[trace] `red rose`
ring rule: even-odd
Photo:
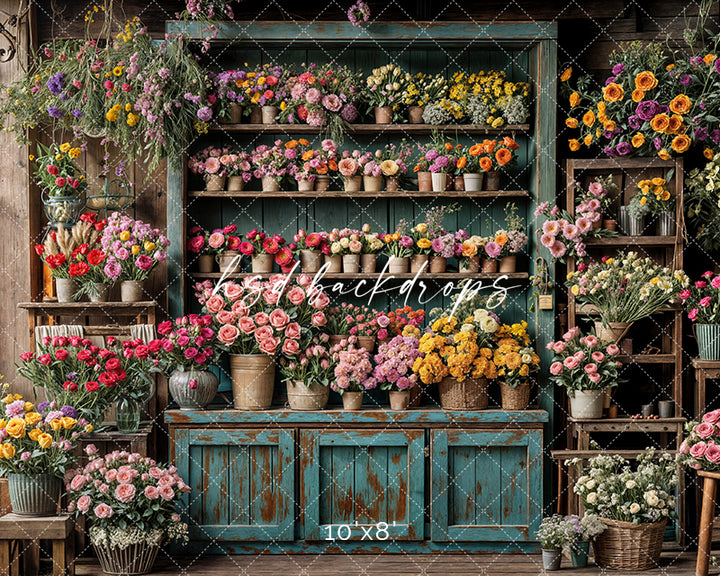
[[[126,371],[120,369],[113,372],[115,381],[116,382],[121,382],[125,379],[127,375]]]
[[[67,359],[69,355],[69,353],[64,349],[60,349],[55,351],[55,358],[58,360],[63,361]]]
[[[297,113],[300,120],[304,121],[306,120],[308,115],[308,111],[306,107],[303,105],[299,105]]]
[[[148,347],[147,345],[141,344],[136,347],[135,352],[136,356],[141,359],[144,359],[148,357],[149,353]]]
[[[34,249],[37,255],[40,256],[44,253],[45,249],[45,247],[43,244],[39,244],[34,246]]]
[[[95,266],[101,264],[105,259],[106,255],[104,251],[98,249],[94,249],[89,252],[87,256],[87,260],[89,264]]]
[[[96,381],[90,381],[86,382],[85,387],[88,392],[94,392],[99,390],[99,383]]]
[[[63,384],[63,388],[68,391],[72,392],[76,392],[78,388],[77,384],[71,381],[65,381]]]

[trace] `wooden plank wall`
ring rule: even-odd
[[[523,0],[510,3],[503,0],[487,0],[481,3],[442,2],[438,0],[403,0],[384,4],[370,2],[373,16],[381,20],[560,20],[559,62],[564,63],[576,59],[575,66],[605,76],[608,53],[619,47],[618,42],[632,39],[651,40],[663,38],[667,33],[674,39],[680,38],[685,27],[684,9],[690,17],[698,12],[696,3],[683,3],[672,0],[637,0],[630,2],[611,0],[601,2],[554,0]],[[5,283],[5,296],[0,303],[0,332],[4,337],[0,352],[0,371],[11,382],[20,380],[14,376],[14,364],[19,354],[27,345],[26,318],[16,307],[16,303],[38,295],[31,288],[31,235],[39,229],[40,214],[36,196],[28,196],[26,149],[18,148],[7,134],[0,134],[0,144],[4,153],[0,159],[0,253],[0,273]],[[83,34],[85,4],[39,0],[36,5],[33,40],[40,43],[55,37],[77,37]],[[309,0],[301,10],[293,3],[252,3],[234,4],[242,19],[285,20],[345,20],[343,6],[318,0]],[[136,217],[154,222],[160,229],[165,227],[165,168],[162,164],[144,183],[147,172],[140,166],[135,166],[135,178],[138,194]],[[185,5],[179,0],[147,3],[140,0],[113,3],[117,18],[139,16],[156,37],[164,35],[164,20],[173,18]],[[20,72],[20,63],[27,59],[28,34],[24,34],[17,58],[11,62],[0,66],[0,83],[11,82]],[[166,274],[163,266],[153,276],[147,288],[157,295],[162,308],[166,309]],[[103,154],[96,142],[91,144],[82,162],[92,171]],[[16,10],[20,0],[0,0],[0,7],[10,13]],[[719,8],[716,2],[713,14],[717,17]],[[562,144],[558,155],[566,154]]]

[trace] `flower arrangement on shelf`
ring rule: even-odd
[[[408,230],[408,224],[405,219],[401,219],[396,228],[395,232],[391,233],[383,233],[378,236],[384,243],[383,253],[392,259],[407,258],[412,255],[414,242],[412,237],[407,234]]]
[[[489,240],[488,238],[475,235],[460,238],[456,235],[459,246],[459,254],[456,253],[455,257],[461,267],[469,269],[471,259],[479,259],[481,255],[485,255],[485,247]]]
[[[397,335],[390,340],[380,345],[377,353],[374,358],[375,367],[373,375],[380,389],[391,391],[403,391],[411,389],[417,384],[418,376],[412,370],[415,360],[422,355],[419,349],[419,340],[414,337],[405,337],[401,335]]]
[[[505,229],[501,230],[496,233],[496,242],[499,237],[504,237],[505,241],[501,245],[501,249],[500,258],[510,256],[514,256],[521,252],[528,242],[528,237],[525,233],[525,229],[521,219],[518,214],[518,210],[515,203],[508,203],[505,208],[506,218],[506,224]]]
[[[351,336],[331,348],[332,357],[335,364],[334,371],[334,379],[330,386],[332,390],[342,395],[348,392],[363,392],[377,387],[377,382],[373,375],[373,369],[370,352],[364,348],[357,346],[357,336]]]
[[[102,422],[105,410],[114,402],[121,387],[125,385],[128,374],[122,366],[122,362],[115,350],[94,346],[91,341],[77,336],[46,337],[40,345],[37,356],[34,352],[25,352],[20,355],[21,361],[17,369],[19,374],[32,382],[35,388],[43,388],[48,397],[59,405],[70,404],[74,406],[80,415],[92,424],[96,426]]]
[[[330,247],[331,253],[335,255],[358,255],[362,253],[363,247],[362,241],[363,233],[361,230],[345,228],[340,230],[336,229],[333,230],[333,236],[335,240],[331,242]]]
[[[656,264],[649,257],[641,258],[634,250],[626,253],[620,252],[614,257],[602,257],[600,261],[593,261],[587,265],[580,263],[577,272],[569,272],[566,286],[576,298],[579,305],[590,305],[594,307],[604,325],[620,322],[633,322],[650,315],[676,301],[679,291],[689,285],[689,280],[682,270],[674,271]]]
[[[503,170],[510,166],[512,166],[517,159],[515,152],[519,147],[516,141],[509,137],[505,136],[502,141],[496,140],[484,140],[482,145],[487,158],[491,161],[490,170],[487,172],[494,172]]]
[[[606,344],[593,334],[583,335],[578,327],[574,327],[564,334],[562,339],[555,342],[549,342],[546,347],[554,353],[553,362],[550,367],[551,380],[557,385],[566,389],[569,396],[573,397],[576,391],[597,390],[617,386],[619,381],[619,369],[622,365],[616,358],[621,351],[615,343]]]
[[[387,144],[383,150],[379,150],[375,155],[375,160],[379,165],[382,175],[388,178],[398,178],[407,173],[407,166],[411,153],[410,147],[404,139],[398,144]],[[385,184],[388,190],[393,189]]]
[[[222,178],[228,175],[228,171],[227,167],[231,163],[230,158],[230,149],[226,147],[222,148],[218,148],[213,146],[209,146],[193,154],[188,161],[188,169],[194,174],[201,175],[206,182],[214,177],[218,178]],[[221,158],[225,160],[225,163],[221,162]]]
[[[256,179],[263,179],[265,178],[275,180],[278,185],[281,185],[286,179],[294,175],[295,164],[290,161],[286,155],[286,148],[282,141],[278,139],[270,146],[263,144],[259,145],[251,154],[251,161],[254,168],[253,175]]]
[[[366,88],[363,94],[371,112],[376,108],[383,108],[388,107],[392,108],[392,112],[391,116],[394,120],[398,115],[402,101],[402,97],[405,89],[405,74],[400,67],[393,64],[386,64],[386,65],[373,69],[371,74],[365,80]]]
[[[246,152],[233,152],[225,156],[220,156],[220,162],[230,178],[237,176],[241,177],[244,183],[248,183],[252,178],[252,167],[250,154]]]
[[[428,170],[432,173],[443,173],[448,174],[454,170],[457,159],[453,153],[454,149],[454,145],[449,142],[441,143],[435,142],[426,148],[425,155],[425,159],[428,163]]]
[[[140,337],[132,340],[120,340],[112,336],[107,338],[106,348],[111,351],[120,362],[120,366],[117,370],[119,374],[125,373],[126,377],[116,386],[118,399],[129,398],[141,405],[149,400],[155,391],[155,383],[153,379],[153,374],[159,371],[159,363],[158,354],[160,350],[160,340],[154,339],[146,344]]]
[[[90,539],[96,550],[125,550],[132,546],[142,544],[157,548],[167,541],[188,542],[188,526],[182,522],[177,509],[177,502],[182,495],[190,492],[190,487],[178,475],[175,467],[165,467],[140,454],[114,450],[100,458],[97,448],[92,444],[84,448],[90,460],[84,467],[71,470],[66,477],[66,487],[69,498],[69,510],[78,516],[84,515],[93,520],[89,532]],[[109,551],[100,554],[109,555]]]
[[[272,256],[276,264],[278,264],[283,272],[290,272],[295,266],[297,261],[294,256],[295,245],[286,245],[285,239],[278,234],[268,235],[266,233],[253,229],[245,234],[244,239],[240,242],[239,249],[243,255],[253,257],[266,254]]]
[[[674,457],[668,453],[656,454],[654,449],[649,449],[638,456],[636,469],[632,468],[629,461],[618,455],[600,455],[592,458],[585,467],[580,459],[569,460],[568,464],[576,467],[580,476],[574,485],[574,492],[578,494],[587,513],[596,515],[600,518],[638,524],[658,522],[675,515],[675,502],[674,491],[678,484],[677,464]]]
[[[412,249],[414,254],[429,255],[432,249],[432,239],[429,234],[428,226],[426,222],[422,222],[417,224],[410,230],[413,242]]]
[[[420,72],[414,75],[406,74],[401,97],[402,104],[409,107],[413,106],[424,107],[430,103],[443,98],[446,94],[448,85],[446,79],[441,74],[433,75]]]
[[[38,152],[36,157],[31,156],[30,160],[36,162],[35,177],[38,184],[50,197],[68,197],[82,195],[87,188],[87,182],[85,176],[75,164],[73,160],[77,158],[82,152],[82,147],[73,147],[70,143],[66,142],[60,145],[54,144],[48,146],[38,143]]]
[[[63,279],[79,279],[91,272],[91,266],[89,260],[100,265],[106,256],[102,250],[98,250],[100,238],[105,226],[105,220],[97,221],[92,213],[81,214],[80,220],[71,228],[60,226],[46,237],[44,244],[39,244],[34,247],[35,252],[49,268],[51,277]],[[94,256],[89,257],[92,251]]]
[[[637,192],[631,199],[628,206],[628,213],[630,217],[639,219],[646,215],[656,215],[662,212],[667,212],[673,210],[674,204],[674,199],[667,187],[667,184],[675,170],[671,170],[665,178],[658,177],[639,181],[637,185]]]
[[[289,100],[280,117],[290,123],[298,121],[324,128],[332,140],[341,141],[343,133],[358,116],[357,107],[361,91],[362,77],[346,67],[327,64],[320,66],[314,63],[303,67],[303,71],[299,75],[290,77],[285,88],[289,91]]]
[[[361,254],[378,254],[383,250],[384,244],[380,237],[379,233],[371,232],[369,225],[364,225],[362,237],[360,239],[362,246]]]
[[[44,473],[61,479],[73,465],[76,458],[74,449],[83,435],[92,431],[94,427],[82,418],[78,418],[78,411],[71,403],[60,405],[54,403],[42,402],[36,406],[32,403],[24,400],[20,394],[8,394],[3,399],[3,425],[0,429],[0,471],[4,477],[8,474],[20,474],[28,476]]]
[[[287,82],[290,71],[285,67],[278,65],[267,63],[255,70],[252,76],[248,75],[250,79],[249,85],[245,88],[245,92],[249,97],[251,104],[261,106],[273,106],[282,110],[286,107],[288,98],[287,87]]]
[[[494,350],[493,361],[497,368],[498,377],[502,378],[505,384],[513,388],[529,383],[531,376],[539,371],[540,359],[535,350],[531,345],[531,341],[527,331],[527,322],[523,321],[511,325],[502,324],[494,334],[498,347]]]
[[[171,242],[157,228],[153,228],[139,220],[135,220],[115,211],[110,217],[104,229],[100,241],[102,248],[107,254],[107,263],[104,270],[110,280],[115,281],[143,281],[149,276],[155,266],[167,259],[167,248]]]
[[[388,337],[394,337],[399,335],[419,338],[420,334],[420,327],[423,323],[425,319],[425,310],[421,309],[415,310],[407,304],[406,306],[390,311],[386,314],[390,321],[386,329],[388,333]]]
[[[306,383],[317,383],[325,387],[330,386],[334,376],[335,362],[328,342],[329,336],[324,332],[312,337],[306,345],[305,349],[296,354],[288,355],[283,354],[279,359],[279,369],[284,381],[300,381]]]
[[[696,281],[690,286],[689,284],[680,291],[678,296],[684,307],[688,312],[688,317],[694,324],[720,324],[720,275],[716,275],[711,271],[707,271],[702,275],[702,279]]]
[[[370,154],[362,154],[359,150],[351,151],[346,150],[342,152],[341,158],[338,162],[338,171],[344,181],[350,180],[363,174],[365,167],[365,163],[369,160]]]
[[[310,148],[310,144],[308,140],[302,138],[296,141],[292,140],[285,144],[287,149],[285,153],[289,160],[296,162],[296,167],[293,171],[293,176],[297,181],[306,180],[310,182],[314,182],[318,176],[325,176],[338,171],[337,156],[337,146],[334,140],[328,139],[323,140],[319,149]],[[293,149],[297,149],[295,153],[291,152]]]
[[[706,149],[710,152],[706,156],[708,162],[701,168],[695,168],[690,171],[685,179],[685,189],[683,195],[683,201],[685,205],[685,216],[695,234],[695,239],[701,248],[709,252],[717,252],[720,248],[720,197],[718,193],[720,189],[720,152],[713,154],[712,150]]]
[[[307,232],[303,229],[300,229],[293,237],[293,241],[297,247],[298,251],[302,250],[321,251],[323,246],[328,243],[327,240],[327,232]]]
[[[556,206],[550,207],[546,201],[538,205],[535,210],[536,217],[542,215],[547,218],[542,226],[541,244],[549,250],[553,258],[564,262],[565,256],[587,257],[586,242],[588,238],[596,238],[614,236],[615,232],[592,225],[600,223],[603,211],[608,209],[610,199],[609,193],[616,190],[617,186],[612,179],[612,174],[604,178],[598,178],[589,184],[587,190],[583,189],[579,182],[575,182],[576,197],[575,216]]]
[[[718,424],[720,417],[720,410],[714,410],[704,414],[700,422],[690,421],[685,424],[685,437],[679,449],[679,460],[686,466],[694,470],[716,471],[720,470],[720,431]]]
[[[203,315],[190,314],[160,323],[156,329],[160,337],[156,341],[158,364],[159,368],[168,376],[175,370],[190,372],[191,376],[196,371],[204,371],[215,360],[218,347],[215,331],[212,326],[214,317],[209,314]],[[230,315],[224,314],[221,319],[230,319]]]
[[[214,90],[215,104],[217,111],[216,116],[220,119],[228,120],[232,119],[231,112],[231,105],[235,104],[239,106],[242,117],[250,115],[250,108],[249,99],[244,91],[249,85],[250,79],[247,72],[243,70],[226,70],[219,73],[209,72],[209,78]],[[236,117],[235,120],[241,119]]]
[[[190,228],[188,232],[189,236],[186,245],[189,251],[199,255],[216,255],[221,253],[226,250],[240,250],[241,238],[234,233],[237,231],[237,226],[233,224],[211,231],[206,231],[202,228],[198,226]]]

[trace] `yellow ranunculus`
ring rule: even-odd
[[[129,240],[130,236],[130,232],[126,230],[120,233],[120,240],[124,242]]]
[[[0,451],[3,458],[10,459],[14,457],[16,452],[15,447],[8,443],[6,443],[0,446]]]
[[[28,426],[33,426],[42,419],[42,417],[39,413],[35,412],[28,412],[25,416],[25,421]]]
[[[68,153],[69,157],[73,159],[77,158],[81,154],[82,150],[80,147],[74,147],[76,148],[71,148],[71,149]]]
[[[65,142],[66,143],[61,144],[59,148],[61,152],[66,153],[64,152],[68,152],[69,149],[70,151],[71,146],[69,143]]]
[[[144,244],[144,247],[145,251],[149,252],[153,251],[156,247],[156,244],[152,242],[148,241],[147,240]]]
[[[16,438],[21,438],[25,436],[26,424],[24,418],[11,418],[6,426],[6,430],[9,436]]]
[[[643,134],[641,133],[636,133],[636,134],[632,136],[631,141],[632,147],[637,148],[641,146],[645,143],[645,138]]]
[[[26,401],[24,404],[24,409],[27,413],[28,412],[32,411],[34,407],[33,403],[29,402]]]
[[[46,433],[43,433],[39,436],[37,441],[41,448],[45,449],[49,448],[52,444],[52,436]]]
[[[570,96],[569,98],[569,102],[572,108],[578,105],[580,101],[580,96],[577,92],[573,92]]]
[[[140,250],[140,247],[137,245],[133,245],[131,248],[131,253],[134,255],[138,255]]]
[[[578,127],[578,120],[575,118],[566,118],[565,123],[568,128],[575,129]]]
[[[126,103],[125,108],[125,110],[126,112],[130,112],[132,109],[132,105],[130,103]]]
[[[126,121],[129,126],[135,126],[138,122],[140,118],[140,116],[132,113],[128,113]]]
[[[37,441],[38,438],[42,432],[40,429],[36,428],[34,429],[33,429],[28,433],[28,437],[33,441]]]
[[[579,150],[581,146],[579,141],[576,139],[572,139],[568,140],[569,149],[574,152]]]
[[[63,417],[61,420],[62,425],[64,429],[68,430],[72,429],[76,426],[77,422],[77,420],[73,418],[69,417]]]
[[[417,246],[422,249],[426,249],[431,247],[432,243],[428,238],[422,238],[417,241]]]
[[[62,423],[60,419],[54,419],[50,422],[51,426],[54,431],[58,431],[62,429]]]
[[[383,175],[388,176],[394,176],[398,172],[399,168],[397,161],[390,159],[381,162],[380,167]]]
[[[574,296],[576,296],[579,294],[580,290],[580,286],[576,284],[572,286],[571,291]]]

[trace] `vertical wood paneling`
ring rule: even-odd
[[[189,516],[195,523],[199,524],[203,523],[202,512],[204,494],[207,488],[204,484],[203,466],[203,449],[199,446],[194,445],[186,447],[178,454],[189,454],[188,484],[192,490],[190,494]]]
[[[475,499],[475,522],[479,525],[493,525],[499,523],[501,518],[500,509],[501,505],[500,490],[502,485],[500,464],[498,451],[491,448],[480,448],[475,451],[474,461],[476,472]]]
[[[404,522],[407,520],[407,503],[408,495],[407,491],[408,461],[408,454],[406,450],[401,447],[389,447],[386,449],[387,455],[387,481],[384,489],[384,493],[386,504],[386,521],[391,525],[393,521]]]
[[[203,484],[204,494],[201,518],[204,525],[228,525],[228,447],[221,445],[210,445],[204,447],[202,460],[203,472]]]
[[[261,525],[275,523],[275,501],[273,493],[273,485],[274,471],[272,464],[274,448],[267,446],[252,446],[250,450],[250,520],[252,524]]]
[[[460,446],[452,449],[450,453],[450,479],[451,486],[449,512],[452,524],[463,525],[472,525],[475,521],[475,497],[476,471],[473,462],[474,448],[467,446]]]
[[[528,456],[526,447],[505,447],[498,450],[500,457],[499,468],[502,473],[502,525],[528,525],[528,493],[527,472]]]
[[[357,490],[355,469],[362,467],[363,460],[362,450],[349,446],[334,446],[332,447],[321,447],[319,451],[328,450],[331,454],[333,475],[331,479],[332,515],[330,524],[353,523],[358,512],[364,508],[364,502],[362,498],[357,497],[356,488]]]
[[[247,525],[251,523],[250,512],[250,498],[251,494],[250,485],[250,472],[251,468],[250,464],[249,449],[247,446],[229,446],[229,458],[230,464],[229,469],[228,514],[230,524]]]

